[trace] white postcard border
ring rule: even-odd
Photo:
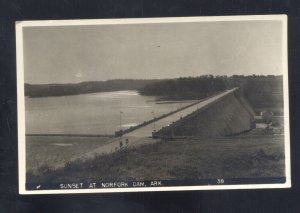
[[[259,189],[282,188],[287,188],[291,187],[290,142],[289,109],[288,73],[287,48],[287,15],[247,15],[243,16],[218,16],[196,17],[147,18],[106,19],[67,20],[23,21],[16,22],[16,45],[17,67],[17,99],[18,121],[18,149],[19,181],[19,194],[60,194],[83,193],[101,193],[124,192],[142,192],[165,191],[178,191],[201,190],[247,189]],[[23,27],[60,26],[91,25],[104,25],[127,24],[139,24],[162,23],[177,23],[200,22],[234,21],[254,21],[257,20],[282,21],[283,25],[283,55],[282,53],[283,67],[284,107],[284,121],[285,143],[285,171],[286,183],[271,184],[252,184],[230,185],[216,185],[194,186],[182,186],[160,187],[126,188],[84,189],[76,189],[42,190],[26,190],[25,186],[26,182],[26,157],[25,134],[25,107],[24,84],[24,70],[23,47]]]

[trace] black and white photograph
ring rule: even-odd
[[[287,50],[287,17],[283,15],[258,15],[254,16],[229,16],[162,18],[106,19],[46,21],[22,21],[16,23],[18,120],[19,194],[83,193],[200,190],[268,188],[287,188],[291,186],[290,167],[290,143]]]

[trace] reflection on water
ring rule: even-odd
[[[32,98],[25,98],[26,120],[26,133],[33,134],[112,134],[120,128],[120,120],[122,129],[133,126],[148,120],[153,119],[153,110],[156,117],[182,107],[190,103],[191,102],[180,102],[161,104],[157,104],[153,96],[140,96],[137,91],[117,91],[115,92],[108,92],[56,97]]]
[[[120,125],[124,128],[127,128],[138,125],[138,123],[128,123]]]

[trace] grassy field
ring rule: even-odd
[[[37,173],[46,168],[54,169],[58,165],[64,164],[77,155],[91,151],[100,146],[108,143],[110,137],[81,137],[59,136],[26,136],[26,170],[32,173]]]
[[[261,135],[250,132],[244,135],[212,139],[195,138],[193,139],[180,139],[135,147],[107,155],[100,155],[94,158],[85,161],[79,160],[68,164],[64,167],[56,170],[46,167],[40,170],[38,176],[30,172],[27,173],[27,182],[64,182],[87,181],[116,181],[153,180],[192,180],[222,178],[247,178],[270,177],[280,177],[285,176],[284,158],[284,137],[281,135]]]

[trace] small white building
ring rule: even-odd
[[[268,124],[264,123],[256,123],[256,126],[254,126],[258,129],[264,129],[268,127]]]

